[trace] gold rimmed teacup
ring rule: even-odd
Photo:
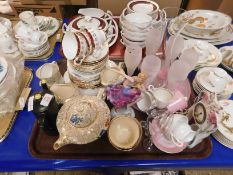
[[[142,129],[137,119],[125,116],[118,116],[114,118],[113,118],[110,124],[108,131],[108,138],[111,144],[117,149],[124,151],[128,151],[132,150],[137,147],[140,142],[142,135]]]

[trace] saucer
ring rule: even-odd
[[[47,27],[43,30],[41,31],[45,31],[43,32],[47,33],[48,37],[50,37],[55,34],[58,30],[60,26],[60,22],[55,18],[51,17],[46,17],[49,19],[49,23],[48,27]]]
[[[215,67],[219,65],[222,61],[222,56],[220,51],[213,45],[205,41],[191,39],[189,40],[185,40],[184,45],[184,50],[189,48],[193,48],[198,52],[199,56],[199,60],[197,64],[197,68],[209,66]]]
[[[224,71],[223,69],[216,67],[206,67],[201,69],[197,72],[196,76],[197,82],[199,82],[200,85],[205,89],[211,92],[220,93],[225,95],[230,93],[228,92],[232,93],[233,88],[233,84],[231,76],[226,72],[226,77],[224,77],[228,82],[225,87],[224,91],[219,91],[221,90],[214,88],[216,87],[213,87],[207,82],[205,78],[208,73],[208,72],[213,71],[220,69]]]
[[[106,21],[108,22],[108,26],[109,26],[106,32],[107,38],[108,43],[109,47],[113,46],[113,44],[115,44],[117,40],[119,32],[118,26],[115,20],[110,14],[106,13],[105,12],[105,16],[107,16],[107,17]]]
[[[225,137],[217,130],[216,132],[211,135],[218,141],[218,142],[227,147],[231,149],[233,149],[233,142],[229,140]]]
[[[167,139],[162,132],[159,126],[158,120],[153,119],[152,123],[149,123],[149,129],[151,137],[151,139],[154,145],[160,150],[164,152],[172,154],[181,152],[186,148],[188,144],[186,143],[181,147],[176,146],[175,144]]]
[[[231,100],[222,100],[218,102],[223,109],[219,112],[217,120],[218,131],[226,138],[233,143],[233,101]]]
[[[168,29],[168,33],[171,35],[177,35],[179,31],[180,33],[178,34],[185,39],[196,39],[203,40],[210,43],[214,45],[218,45],[225,44],[232,41],[233,39],[233,26],[232,24],[223,29],[220,33],[218,33],[214,36],[205,35],[201,36],[199,35],[197,36],[192,33],[185,31],[187,32],[183,32],[186,30],[178,31],[181,29],[180,28],[176,23],[176,19],[172,19],[169,24]]]

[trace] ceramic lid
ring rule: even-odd
[[[108,25],[107,21],[101,18],[85,16],[81,16],[80,18],[80,16],[76,18],[69,23],[69,26],[73,28],[74,29],[79,30],[84,28],[89,29],[97,29],[101,30],[106,31],[108,27]]]
[[[0,57],[0,81],[1,83],[4,79],[7,73],[8,68],[8,64],[5,58],[4,57]]]
[[[96,8],[82,8],[84,9],[79,9],[78,13],[86,16],[95,17],[100,18],[104,17],[105,13],[103,10]]]
[[[100,98],[96,96],[89,96],[83,95],[85,96],[77,96],[71,99],[63,105],[57,116],[57,126],[60,136],[54,145],[55,145],[55,150],[62,146],[57,146],[59,145],[72,144],[70,143],[77,144],[86,144],[91,142],[97,139],[102,135],[103,131],[107,130],[109,124],[110,118],[110,112],[108,107],[106,103]]]

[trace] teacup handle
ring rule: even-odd
[[[109,10],[108,10],[105,12],[111,16],[113,16],[113,13]]]
[[[151,92],[152,92],[157,89],[152,85],[149,85],[147,89]]]
[[[97,98],[99,99],[103,99],[104,100],[106,96],[106,93],[104,88],[100,88],[97,94]]]
[[[62,25],[62,32],[65,33],[69,31],[71,31],[70,27],[65,23]]]

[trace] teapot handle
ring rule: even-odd
[[[104,88],[100,88],[97,94],[97,98],[100,99],[105,99],[106,97],[106,93]]]

